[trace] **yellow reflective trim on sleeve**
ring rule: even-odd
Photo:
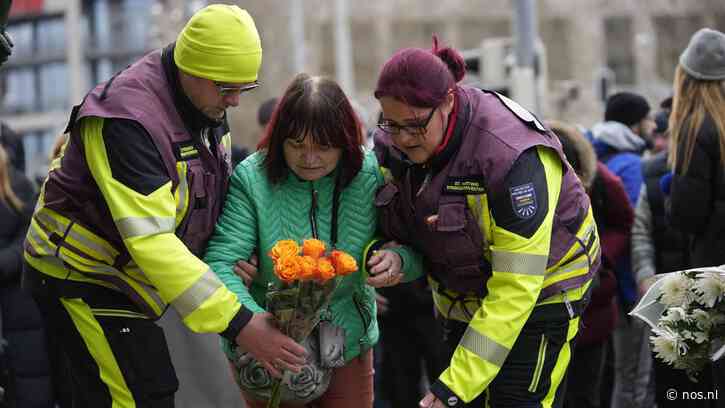
[[[504,363],[511,349],[509,349],[484,334],[480,333],[470,326],[469,326],[458,344],[474,353],[482,359],[501,367]]]
[[[494,271],[512,273],[526,275],[543,276],[546,271],[546,266],[549,256],[532,254],[494,250],[492,252],[492,267]]]
[[[176,309],[182,319],[189,315],[197,309],[223,285],[215,273],[209,268],[204,274],[182,293],[171,302],[172,306]]]
[[[572,354],[572,341],[578,332],[580,323],[580,318],[578,317],[569,321],[569,324],[566,341],[561,348],[553,369],[550,375],[550,386],[546,395],[542,402],[541,406],[544,408],[553,408],[561,384],[564,378],[571,360]]]
[[[175,228],[175,217],[128,217],[122,219],[116,220],[115,223],[122,238],[126,239],[139,236],[155,235],[161,233],[173,233]]]

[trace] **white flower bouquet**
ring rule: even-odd
[[[685,370],[693,381],[697,381],[697,375],[708,362],[718,360],[725,352],[725,265],[719,267],[701,268],[659,275],[657,280],[650,288],[630,314],[643,320],[651,326],[653,334],[650,338],[655,356],[674,368]]]

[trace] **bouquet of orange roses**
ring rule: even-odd
[[[272,258],[275,274],[281,282],[281,286],[273,287],[267,292],[267,310],[274,315],[279,328],[284,333],[299,343],[304,342],[319,323],[323,312],[329,303],[341,277],[357,271],[358,267],[354,258],[345,252],[338,250],[328,251],[324,243],[317,239],[306,239],[301,246],[294,240],[282,240],[277,242],[268,254]],[[290,382],[290,374],[286,372],[282,379],[278,379],[274,382],[267,408],[279,407],[282,381]]]

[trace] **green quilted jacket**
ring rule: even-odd
[[[286,180],[276,185],[270,183],[262,166],[264,152],[257,152],[237,166],[233,174],[223,210],[207,249],[205,260],[229,289],[233,291],[247,308],[256,313],[264,311],[266,289],[269,282],[277,282],[272,263],[267,254],[278,240],[293,239],[299,242],[312,237],[310,214],[313,189],[317,191],[318,204],[316,214],[319,238],[330,245],[334,173],[314,182],[302,181],[290,171]],[[362,270],[365,249],[376,238],[377,213],[373,202],[375,191],[384,181],[374,154],[367,152],[362,169],[348,186],[341,191],[338,216],[338,247],[355,257],[360,267],[359,271],[345,277],[336,291],[330,305],[330,317],[333,323],[344,328],[346,332],[345,360],[349,361],[374,345],[378,339],[378,331],[374,288],[366,285]],[[240,259],[247,259],[255,252],[260,256],[259,274],[249,289],[233,271],[233,265]],[[406,281],[420,276],[423,261],[407,247],[395,249],[401,255]],[[229,352],[229,344],[224,344],[225,351]]]

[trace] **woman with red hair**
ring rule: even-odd
[[[435,37],[432,50],[409,48],[397,51],[383,67],[374,93],[383,109],[375,144],[382,165],[390,168],[394,181],[383,188],[376,197],[384,234],[399,242],[409,244],[424,255],[437,311],[443,319],[449,359],[448,367],[433,382],[427,395],[420,401],[420,407],[489,406],[497,408],[531,406],[560,407],[572,345],[578,331],[580,318],[589,296],[592,275],[599,265],[600,245],[587,194],[565,158],[559,141],[530,113],[504,95],[458,85],[466,72],[462,56],[452,48],[440,47]]]
[[[257,152],[237,166],[232,177],[224,208],[208,247],[205,260],[220,278],[239,298],[242,304],[255,313],[265,313],[265,295],[270,284],[278,283],[271,259],[266,255],[277,241],[285,239],[300,241],[314,237],[354,256],[361,269],[369,268],[370,274],[379,276],[368,281],[376,286],[397,283],[404,272],[412,278],[420,272],[420,261],[405,247],[382,249],[383,242],[375,239],[377,212],[373,202],[376,189],[383,184],[383,177],[374,154],[363,150],[360,124],[348,99],[333,80],[301,74],[294,79],[277,105]],[[372,348],[378,340],[375,293],[358,271],[343,278],[330,303],[326,327],[336,326],[337,330],[319,330],[319,337],[305,344],[311,355],[302,370],[283,382],[282,407],[314,403],[319,408],[345,407],[371,408],[373,403],[373,371]],[[248,407],[264,407],[269,396],[271,378],[290,368],[280,361],[276,365],[260,364],[226,341],[224,346]],[[259,272],[238,276],[234,273],[238,259],[247,259],[259,253]],[[387,282],[381,282],[389,276],[397,277]]]

